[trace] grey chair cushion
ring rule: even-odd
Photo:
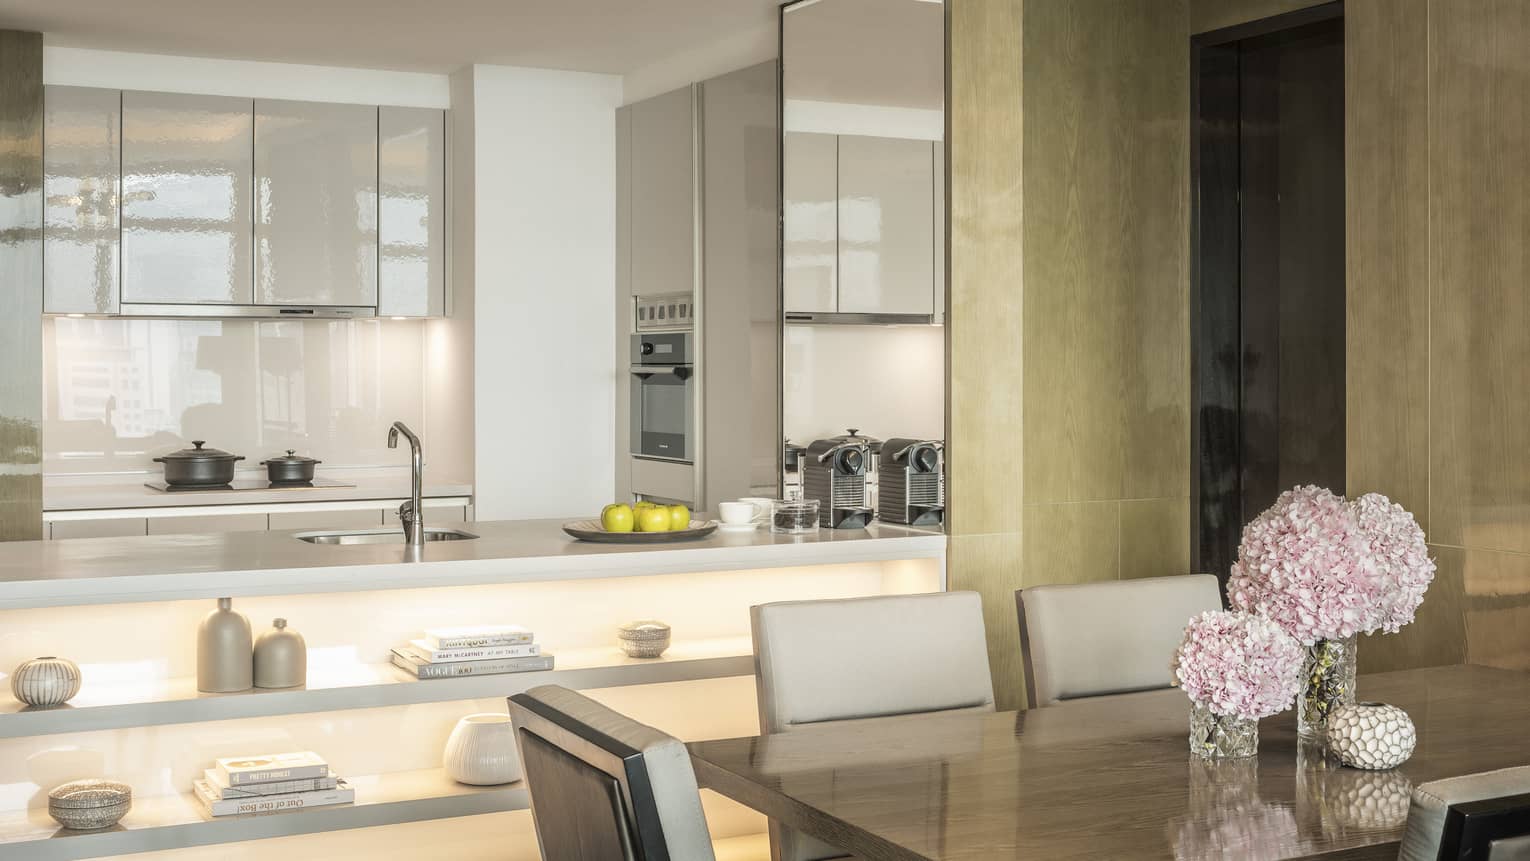
[[[808,724],[950,710],[992,710],[994,703],[980,597],[972,591],[765,604],[752,608],[757,688],[763,732],[783,732]],[[848,857],[842,850],[771,823],[772,858],[776,861],[810,861]]]
[[[651,785],[659,817],[671,858],[710,861],[714,858],[711,839],[700,801],[699,791],[687,749],[679,740],[652,727],[640,723],[574,691],[555,685],[545,685],[530,689],[525,695],[546,705],[579,723],[641,752]]]
[[[1217,579],[1210,575],[1181,575],[1074,585],[1038,586],[1016,592],[1028,699],[1031,707],[1047,705],[1063,699],[1168,687],[1172,684],[1170,663],[1189,619],[1200,612],[1222,608]]]
[[[1530,766],[1521,766],[1428,782],[1414,788],[1399,857],[1403,861],[1435,861],[1438,855],[1448,808],[1454,804],[1530,793]],[[1504,847],[1503,857],[1509,858],[1514,847],[1510,844]],[[1495,859],[1500,854],[1495,846]]]
[[[764,604],[751,608],[762,730],[773,733],[817,722],[958,709],[992,709],[994,700],[979,596],[972,591]]]

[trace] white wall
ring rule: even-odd
[[[622,101],[622,82],[618,76],[477,65],[473,70],[474,208],[476,515],[479,519],[578,516],[596,512],[614,493],[614,389],[615,155],[614,111]]]
[[[49,84],[268,98],[280,98],[360,104],[445,108],[450,106],[449,78],[445,75],[252,61],[160,55],[62,47],[44,47],[44,83]]]
[[[783,364],[783,417],[785,434],[791,441],[806,446],[815,440],[841,434],[852,426],[877,439],[895,438],[944,439],[944,328],[936,326],[902,326],[786,325]]]

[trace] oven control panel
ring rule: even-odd
[[[689,293],[658,296],[636,297],[635,302],[635,328],[640,331],[655,330],[693,329],[696,311],[694,297]]]

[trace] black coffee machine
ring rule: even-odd
[[[891,439],[882,445],[878,474],[879,478],[877,515],[880,520],[907,525],[936,526],[943,522],[945,485],[944,478],[943,441],[933,440]]]
[[[804,499],[818,499],[820,525],[827,528],[849,529],[865,527],[871,519],[872,509],[866,505],[866,483],[871,461],[871,451],[866,443],[857,439],[838,438],[814,441],[807,449],[800,462]]]

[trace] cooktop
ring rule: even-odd
[[[355,484],[324,478],[316,478],[309,482],[273,482],[266,479],[237,479],[229,484],[189,486],[169,485],[163,479],[145,482],[145,487],[164,492],[192,492],[294,490],[322,488],[340,488],[355,487]]]

